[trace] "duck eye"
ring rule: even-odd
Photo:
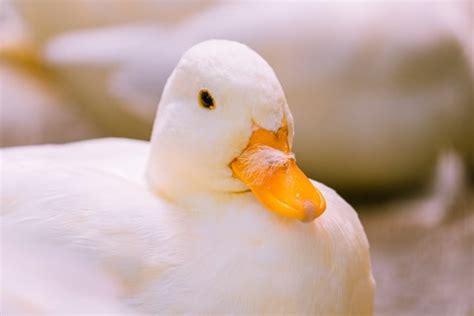
[[[204,89],[201,89],[199,93],[199,102],[201,106],[208,109],[212,109],[215,108],[215,104],[214,99],[211,95],[208,90]]]

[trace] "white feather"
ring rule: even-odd
[[[294,153],[285,153],[268,146],[260,145],[243,153],[238,159],[244,164],[244,172],[248,178],[253,179],[251,184],[261,184],[266,178],[271,176],[276,170],[287,165],[290,160],[295,159]]]

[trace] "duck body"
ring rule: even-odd
[[[10,149],[2,151],[2,208],[4,225],[28,224],[43,228],[74,250],[82,252],[120,284],[123,300],[140,312],[174,314],[221,314],[226,313],[267,314],[284,313],[327,315],[372,314],[373,288],[367,238],[354,210],[333,191],[318,183],[310,181],[298,167],[291,149],[293,137],[293,120],[281,86],[271,67],[260,56],[245,45],[225,40],[212,40],[195,45],[185,53],[169,78],[162,96],[150,142],[115,139],[96,140],[64,145]]]
[[[77,314],[91,314],[136,315],[121,297],[121,285],[95,260],[82,251],[69,246],[66,240],[62,240],[34,221],[29,225],[23,222],[18,224],[2,224],[2,258],[1,262],[2,274],[0,278],[2,286],[1,297],[2,301],[1,312],[5,315],[70,315],[72,310]]]
[[[281,217],[266,210],[250,192],[193,197],[192,208],[178,206],[149,190],[144,177],[149,146],[147,142],[118,139],[103,139],[63,145],[22,147],[2,150],[2,225],[29,223],[45,227],[72,248],[94,259],[123,286],[123,298],[139,311],[154,313],[287,313],[329,315],[366,315],[372,312],[373,287],[367,239],[354,210],[332,190],[317,182],[313,182],[326,198],[327,208],[324,214],[313,223],[308,224]]]

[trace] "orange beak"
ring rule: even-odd
[[[290,151],[288,140],[288,130],[286,122],[276,133],[256,126],[247,146],[241,154],[231,162],[230,166],[233,171],[234,176],[244,182],[256,196],[258,200],[270,210],[285,217],[296,219],[307,222],[313,220],[324,212],[326,205],[325,200],[321,193],[297,166],[293,155]]]

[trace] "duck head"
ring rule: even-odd
[[[168,80],[162,95],[153,129],[147,175],[153,189],[172,200],[179,202],[189,195],[208,193],[233,193],[251,190],[258,200],[269,210],[289,218],[310,222],[325,211],[325,201],[322,195],[297,166],[291,149],[294,131],[293,119],[281,86],[274,72],[264,59],[245,45],[225,40],[211,40],[195,45],[184,54]]]

